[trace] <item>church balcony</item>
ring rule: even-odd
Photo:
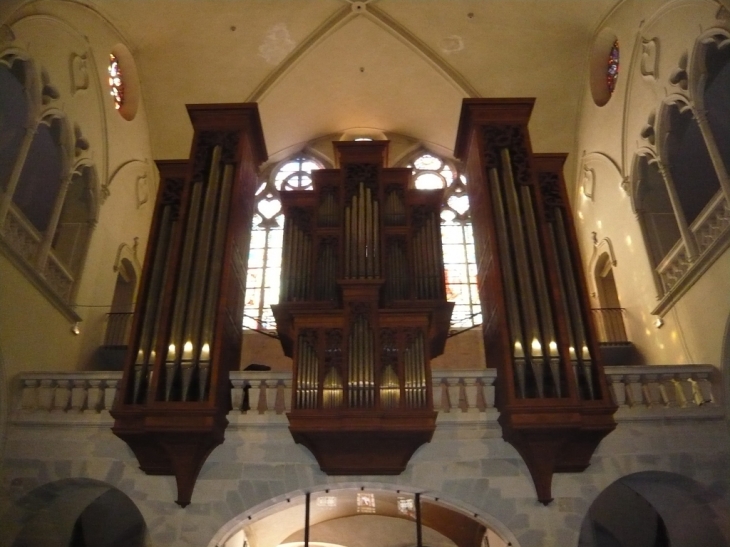
[[[725,412],[721,401],[722,385],[717,369],[709,365],[654,365],[605,367],[611,395],[618,408],[615,418],[618,422],[687,419],[723,419]],[[112,426],[113,422],[110,413],[123,374],[115,371],[94,372],[49,372],[20,374],[16,382],[12,420],[17,425],[51,424]],[[433,394],[434,408],[438,413],[437,426],[442,425],[486,421],[490,426],[497,427],[498,412],[494,407],[494,383],[497,372],[493,369],[477,370],[433,370]],[[292,375],[288,372],[258,371],[235,371],[230,373],[231,391],[231,407],[227,416],[231,427],[288,425],[286,414],[291,408]]]

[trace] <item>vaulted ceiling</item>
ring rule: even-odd
[[[186,158],[193,133],[184,108],[185,103],[258,101],[269,154],[277,160],[309,140],[355,127],[375,128],[385,132],[406,134],[444,150],[453,150],[461,98],[535,96],[537,100],[530,129],[536,152],[572,152],[580,99],[587,88],[588,50],[595,29],[619,0],[370,0],[363,2],[345,0],[74,0],[101,13],[124,36],[136,60],[156,158]]]

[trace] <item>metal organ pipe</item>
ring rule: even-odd
[[[234,178],[234,165],[226,164],[223,169],[223,179],[215,219],[215,229],[212,249],[209,255],[211,263],[207,286],[202,323],[200,327],[199,347],[198,378],[199,400],[204,400],[207,393],[209,378],[210,362],[214,345],[213,334],[215,326],[217,301],[219,293],[225,246],[225,234],[228,223],[230,197]]]
[[[488,173],[491,188],[494,190],[493,211],[497,225],[498,248],[503,272],[502,278],[505,285],[505,290],[507,297],[507,312],[514,350],[513,354],[515,369],[515,375],[518,391],[518,397],[526,398],[526,388],[524,346],[525,340],[520,322],[520,310],[516,297],[517,291],[515,283],[515,275],[512,258],[509,251],[510,245],[499,176],[496,168],[491,168]]]
[[[544,352],[546,348],[550,349],[548,357],[553,384],[556,395],[561,396],[561,382],[559,374],[559,367],[554,365],[559,364],[559,358],[553,322],[551,305],[546,284],[546,273],[544,269],[544,263],[535,220],[536,211],[533,205],[530,188],[524,185],[521,189],[521,195],[524,206],[528,238],[532,259],[533,273],[537,287],[538,303],[543,329],[542,347]]]
[[[197,399],[197,394],[189,393],[193,372],[196,366],[201,349],[200,332],[203,310],[203,302],[206,280],[211,259],[210,253],[211,247],[211,239],[220,182],[220,147],[216,147],[214,151],[210,171],[203,201],[202,217],[200,223],[192,266],[192,275],[189,308],[185,318],[184,343],[183,349],[189,345],[190,353],[187,357],[184,349],[182,367],[183,378],[181,400],[186,401],[192,395]]]
[[[185,349],[185,340],[183,340],[183,330],[185,317],[189,303],[190,277],[195,246],[201,206],[200,201],[202,190],[202,182],[195,182],[193,186],[189,205],[190,209],[185,232],[185,239],[180,267],[173,314],[172,329],[171,335],[168,341],[168,353],[166,361],[166,371],[165,400],[170,401],[173,397],[172,388],[179,370],[182,354]],[[213,154],[213,160],[220,157],[220,147],[215,147]],[[186,361],[188,352],[185,354]]]
[[[160,224],[160,234],[154,256],[150,286],[147,296],[147,302],[142,331],[139,344],[137,360],[134,369],[134,382],[132,403],[145,402],[147,395],[146,390],[150,382],[150,377],[155,360],[161,309],[163,296],[162,283],[167,277],[169,266],[170,241],[175,222],[172,218],[172,205],[164,205],[162,216]]]
[[[592,362],[587,345],[587,338],[585,326],[583,319],[578,291],[573,273],[574,272],[566,235],[567,227],[561,209],[555,207],[555,222],[552,226],[553,233],[557,236],[557,240],[560,264],[565,282],[571,321],[575,335],[575,350],[577,354],[588,390],[588,397],[594,400],[596,396],[594,388]]]

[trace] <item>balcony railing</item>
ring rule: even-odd
[[[128,313],[113,313],[107,313],[107,325],[104,343],[104,347],[112,347],[127,346],[131,330],[132,320],[134,314],[130,312]]]
[[[627,336],[624,321],[624,308],[595,308],[591,310],[593,317],[597,332],[598,342],[604,344],[625,344],[629,342]]]
[[[724,406],[717,400],[722,389],[717,369],[709,365],[655,365],[651,366],[610,366],[605,369],[612,397],[619,408],[616,418],[630,420],[691,417],[716,418],[724,417]],[[52,373],[25,373],[20,376],[20,391],[13,418],[16,423],[54,423],[58,422],[112,424],[108,411],[112,408],[122,372],[56,372]],[[434,409],[439,411],[438,423],[468,421],[472,418],[478,421],[496,422],[498,414],[494,406],[495,369],[475,370],[437,370],[433,372]],[[290,410],[292,375],[288,372],[235,371],[230,373],[232,407],[228,415],[230,425],[286,420],[284,414]]]

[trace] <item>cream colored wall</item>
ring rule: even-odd
[[[722,340],[730,309],[730,252],[725,252],[663,319],[664,325],[658,328],[651,312],[658,303],[657,292],[638,221],[631,202],[631,164],[635,152],[647,143],[639,136],[650,114],[667,94],[679,90],[667,81],[683,53],[691,53],[697,38],[703,31],[716,26],[728,27],[728,21],[717,3],[707,0],[648,1],[644,0],[625,0],[612,11],[596,31],[596,37],[612,32],[619,39],[621,60],[618,84],[611,100],[603,107],[596,106],[592,98],[587,73],[578,127],[576,154],[579,158],[573,202],[582,253],[586,268],[593,252],[592,232],[596,233],[597,240],[610,239],[617,261],[614,272],[621,304],[626,310],[628,335],[649,363],[709,363],[720,366]],[[594,192],[592,198],[585,196],[586,169],[594,174]]]
[[[90,145],[89,154],[97,176],[96,197],[99,203],[97,222],[92,235],[82,276],[78,285],[74,308],[81,319],[79,336],[71,332],[72,322],[59,312],[4,255],[0,255],[0,345],[5,361],[6,375],[9,380],[20,371],[37,370],[69,370],[89,368],[95,351],[102,342],[117,273],[113,269],[120,244],[134,247],[134,238],[138,238],[137,257],[143,262],[147,237],[157,185],[157,174],[152,160],[144,105],[140,104],[133,121],[124,120],[115,109],[107,88],[107,65],[110,51],[123,40],[98,12],[77,3],[52,0],[32,3],[6,16],[1,22],[11,29],[14,40],[0,45],[0,49],[15,47],[29,54],[38,70],[45,69],[61,96],[58,102],[72,128],[77,123]]]

